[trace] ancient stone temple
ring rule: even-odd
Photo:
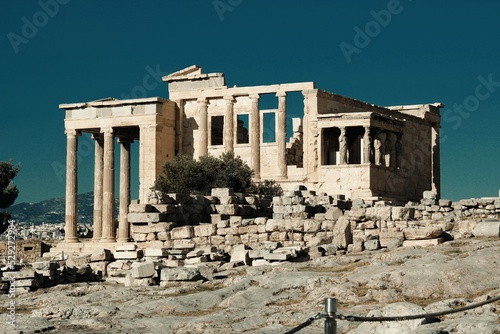
[[[110,99],[59,105],[66,111],[65,128],[67,136],[66,241],[76,241],[77,150],[78,136],[83,132],[91,133],[95,142],[94,211],[94,239],[102,241],[127,241],[129,237],[127,216],[130,199],[130,143],[139,141],[139,194],[132,196],[144,204],[147,200],[147,194],[162,171],[163,164],[181,153],[196,158],[209,154],[217,156],[229,150],[242,157],[255,172],[255,180],[275,179],[286,190],[298,185],[306,185],[308,189],[351,198],[402,200],[418,200],[424,190],[432,190],[439,195],[440,180],[439,147],[440,103],[382,107],[317,89],[314,82],[308,82],[242,87],[227,87],[223,73],[204,73],[200,67],[194,65],[164,77],[169,89],[169,100],[156,97],[124,100]],[[119,166],[119,225],[116,233],[113,219],[115,165]],[[119,144],[120,158],[118,164],[114,162],[115,139]]]

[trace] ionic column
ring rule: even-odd
[[[395,143],[393,140],[393,134],[392,132],[388,132],[386,136],[385,145],[385,166],[388,167],[395,167]]]
[[[207,99],[203,98],[198,98],[199,122],[199,127],[198,131],[199,133],[198,156],[204,156],[208,154],[208,125],[207,127],[208,122],[207,117],[208,117],[207,110]]]
[[[226,152],[232,152],[234,148],[234,119],[233,114],[234,100],[233,96],[224,97],[226,104],[224,127],[223,138],[224,147]]]
[[[339,156],[340,154],[339,160],[339,164],[347,164],[347,147],[346,128],[341,126],[340,130],[339,141]]]
[[[95,142],[95,154],[94,177],[94,200],[93,223],[93,241],[99,241],[102,236],[102,207],[103,185],[103,138],[101,134],[93,134],[92,138]]]
[[[67,140],[67,151],[66,174],[66,196],[65,219],[65,242],[78,242],[77,231],[77,153],[78,140],[76,136],[80,136],[80,132],[76,130],[66,130]]]
[[[251,102],[250,121],[250,129],[251,133],[250,136],[251,158],[251,166],[255,173],[254,176],[256,180],[260,179],[260,122],[259,101],[260,95],[250,95]]]
[[[279,172],[278,177],[285,178],[287,177],[287,171],[286,148],[286,92],[277,92],[276,95],[278,98],[277,126],[277,132],[276,137],[278,148],[277,158],[278,160],[278,168]]]
[[[363,163],[370,163],[371,149],[371,144],[370,127],[365,125],[364,130],[363,142],[364,146],[363,159]]]
[[[104,141],[103,178],[103,219],[102,217],[103,230],[101,240],[103,242],[115,242],[115,236],[116,234],[114,224],[114,143],[113,128],[103,129]]]
[[[396,168],[401,168],[402,166],[402,141],[401,143],[402,137],[402,133],[397,133],[396,136],[397,136],[395,144],[395,158]]]
[[[118,242],[128,242],[129,240],[128,208],[130,203],[130,145],[133,141],[129,139],[125,138],[119,138],[120,145],[120,185],[119,208]]]

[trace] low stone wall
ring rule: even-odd
[[[42,257],[43,253],[48,252],[51,246],[50,244],[37,239],[32,239],[28,240],[15,240],[15,247],[13,248],[16,252],[16,260],[21,260],[25,262],[33,262],[37,260]],[[13,242],[11,241],[0,241],[0,259],[6,259],[7,257],[8,244]]]
[[[312,248],[322,244],[331,251],[361,251],[365,249],[373,250],[381,247],[422,246],[437,244],[449,239],[472,236],[474,226],[482,219],[495,219],[500,213],[500,198],[462,200],[456,203],[443,199],[438,200],[432,192],[425,192],[421,202],[410,202],[402,206],[383,201],[346,200],[341,196],[331,196],[308,191],[303,186],[294,191],[285,192],[284,196],[273,198],[271,203],[254,196],[235,196],[230,189],[214,189],[210,197],[157,194],[153,195],[151,204],[132,204],[130,208],[129,221],[131,225],[131,236],[140,248],[194,249],[200,247],[214,246],[227,250],[236,245],[243,244],[253,249],[264,242],[278,242],[285,246],[297,245]],[[196,215],[202,212],[209,217],[210,222],[200,223],[195,219],[188,219],[194,207]],[[178,219],[179,212],[184,212],[186,218],[182,220]],[[272,208],[272,219],[270,214]]]
[[[445,199],[438,200],[432,192],[424,192],[422,201],[396,205],[383,201],[346,200],[342,197],[315,193],[300,187],[272,200],[240,194],[233,194],[230,189],[214,189],[211,196],[191,196],[153,192],[147,204],[131,203],[129,217],[133,243],[117,246],[114,252],[105,249],[88,255],[73,255],[68,258],[32,263],[26,267],[3,268],[0,291],[6,292],[14,288],[20,293],[61,283],[104,279],[129,286],[158,284],[168,286],[169,282],[188,280],[210,280],[223,277],[228,270],[239,265],[264,265],[279,261],[302,261],[327,255],[341,255],[347,252],[375,251],[381,248],[422,247],[439,244],[452,239],[474,237],[500,237],[500,198],[467,199],[454,203]],[[25,252],[36,251],[33,261],[41,255],[42,246],[24,250],[34,241],[25,241],[17,247]],[[25,262],[31,262],[29,257],[24,256]]]

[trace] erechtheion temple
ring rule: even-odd
[[[94,204],[94,238],[103,241],[127,241],[129,237],[127,214],[130,201],[130,143],[139,141],[139,195],[134,197],[145,203],[150,189],[162,171],[162,166],[177,155],[188,155],[194,158],[209,154],[217,156],[224,152],[232,151],[246,161],[255,172],[255,180],[274,179],[286,190],[300,184],[321,192],[344,195],[348,198],[408,200],[418,199],[424,190],[432,190],[439,196],[440,179],[439,148],[440,108],[444,106],[440,103],[382,107],[317,89],[314,82],[306,82],[243,87],[227,87],[223,73],[204,73],[200,67],[192,66],[163,77],[169,88],[169,100],[157,97],[124,100],[106,99],[83,103],[61,104],[60,108],[66,110],[65,127],[67,138],[66,211],[66,242],[78,241],[76,234],[77,159],[78,136],[83,132],[91,133],[95,141]],[[115,137],[119,144],[119,220],[118,233],[114,230],[113,213],[115,193],[114,176]],[[304,102],[293,105],[288,98],[293,94]],[[270,109],[263,103],[264,99],[272,104]]]

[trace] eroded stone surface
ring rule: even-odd
[[[294,263],[261,264],[255,267],[232,267],[228,265],[219,269],[224,271],[212,273],[215,280],[190,282],[178,281],[163,281],[161,286],[124,287],[118,284],[104,283],[82,283],[61,285],[17,296],[16,302],[20,315],[18,319],[19,329],[41,330],[52,326],[60,332],[84,333],[95,332],[118,333],[241,333],[283,333],[324,310],[324,297],[336,297],[339,301],[339,313],[346,315],[365,315],[370,312],[387,315],[421,312],[435,312],[467,305],[500,294],[500,278],[498,266],[500,259],[500,240],[468,239],[420,249],[397,249],[343,256],[326,256],[313,261]],[[461,334],[478,333],[494,334],[499,332],[499,302],[473,310],[443,317],[440,323],[410,325],[399,324],[398,333],[424,334],[445,332]],[[368,325],[338,320],[338,333],[391,333],[387,324],[381,324],[370,332],[355,328]],[[193,274],[202,272],[193,268],[174,269],[164,268],[163,277],[176,274],[178,279],[188,276],[186,270]],[[323,320],[318,320],[300,332],[307,334],[320,333],[323,329]],[[0,333],[13,333],[3,326]],[[8,297],[3,294],[0,298],[4,303]]]

